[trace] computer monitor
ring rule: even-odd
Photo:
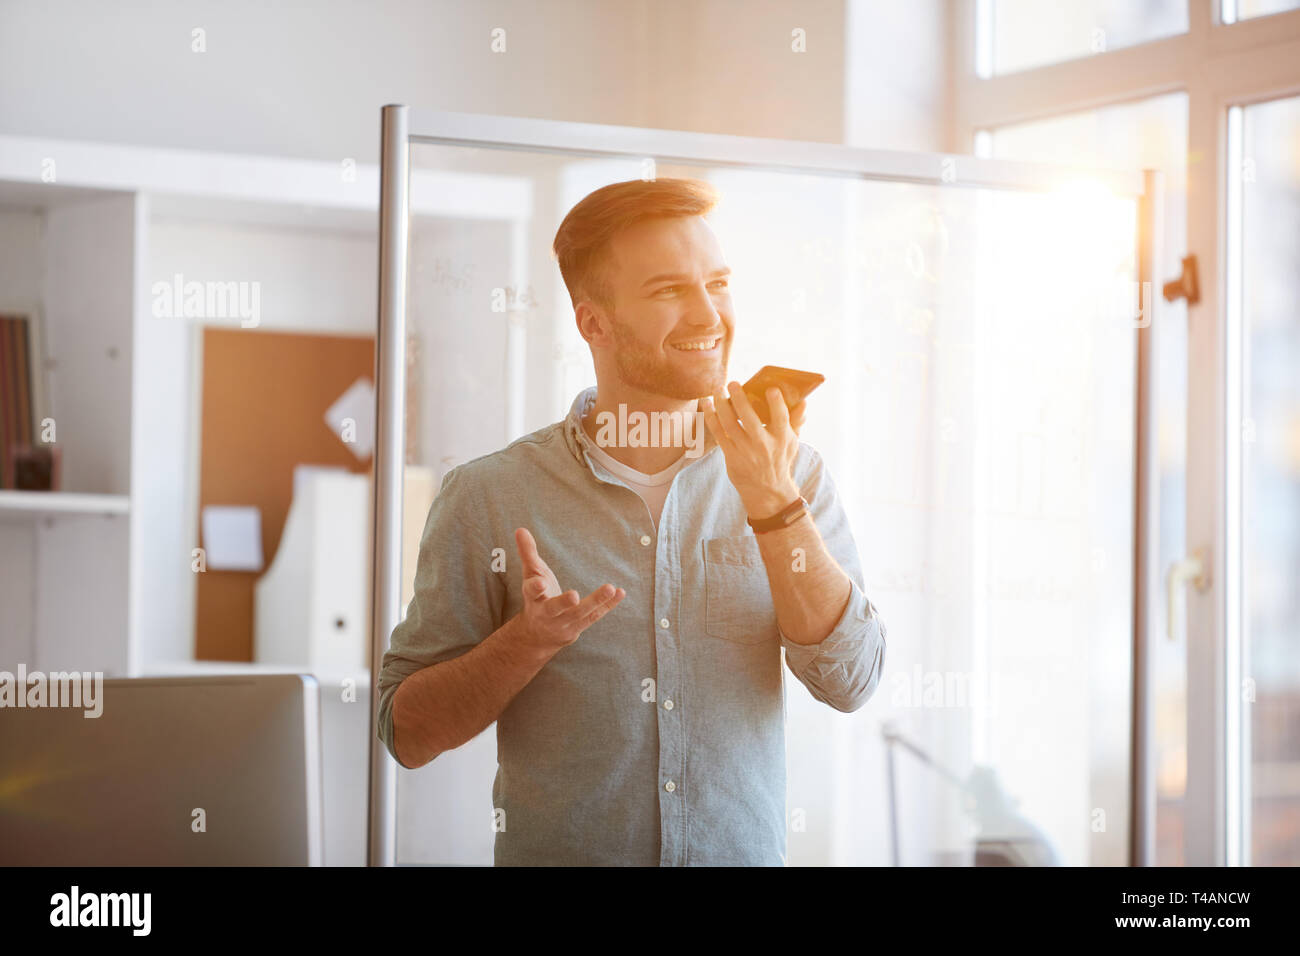
[[[321,865],[323,832],[319,689],[315,678],[303,673],[104,679],[101,716],[91,717],[76,707],[0,708],[0,864],[18,865]]]

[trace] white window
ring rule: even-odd
[[[1163,573],[1185,559],[1201,560],[1202,578],[1190,574],[1174,593],[1173,620],[1165,619],[1164,599],[1152,600],[1148,631],[1154,683],[1151,768],[1158,806],[1133,847],[1136,863],[1206,865],[1297,864],[1297,843],[1282,839],[1300,820],[1300,615],[1296,581],[1300,560],[1300,394],[1293,371],[1300,365],[1300,3],[1295,0],[1155,0],[1147,3],[1089,2],[1045,5],[1018,0],[965,0],[955,112],[958,147],[991,156],[1161,169],[1164,177],[1160,280],[1177,279],[1182,255],[1196,257],[1200,299],[1193,304],[1156,297],[1153,323],[1159,512],[1157,552]]]

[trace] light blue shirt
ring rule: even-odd
[[[814,448],[801,441],[793,473],[829,551],[852,580],[850,600],[831,633],[819,645],[794,644],[778,627],[764,564],[739,496],[727,477],[722,452],[707,434],[703,452],[674,476],[657,530],[642,498],[588,453],[595,445],[580,424],[596,393],[591,387],[577,397],[567,418],[449,471],[432,505],[420,544],[413,599],[391,638],[379,681],[379,735],[394,758],[392,704],[397,686],[411,673],[465,653],[521,610],[521,568],[514,542],[515,527],[528,527],[561,586],[585,595],[607,582],[627,590],[624,600],[546,664],[497,719],[498,769],[483,826],[494,820],[496,865],[785,865],[787,838],[784,647],[786,668],[820,701],[847,713],[867,702],[880,681],[885,655],[886,627],[864,593],[859,556],[831,477]]]

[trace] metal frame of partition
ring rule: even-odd
[[[939,154],[861,149],[833,144],[409,109],[402,104],[382,107],[379,230],[379,307],[376,350],[377,420],[373,491],[374,518],[368,820],[368,864],[392,866],[395,861],[395,764],[378,739],[378,678],[391,633],[400,621],[400,549],[404,459],[406,299],[408,264],[410,145],[433,144],[556,153],[571,156],[649,158],[655,161],[944,186],[1049,191],[1083,177],[1102,183],[1114,193],[1139,198],[1138,253],[1140,289],[1153,290],[1156,238],[1152,180],[1149,174]],[[1157,581],[1153,575],[1153,446],[1150,336],[1154,320],[1136,327],[1135,358],[1134,667],[1130,863],[1150,864],[1154,816],[1148,653],[1150,599]]]

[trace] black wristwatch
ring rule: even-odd
[[[756,520],[748,517],[747,522],[756,534],[768,532],[785,528],[808,513],[808,503],[801,495],[778,513],[770,517]]]

